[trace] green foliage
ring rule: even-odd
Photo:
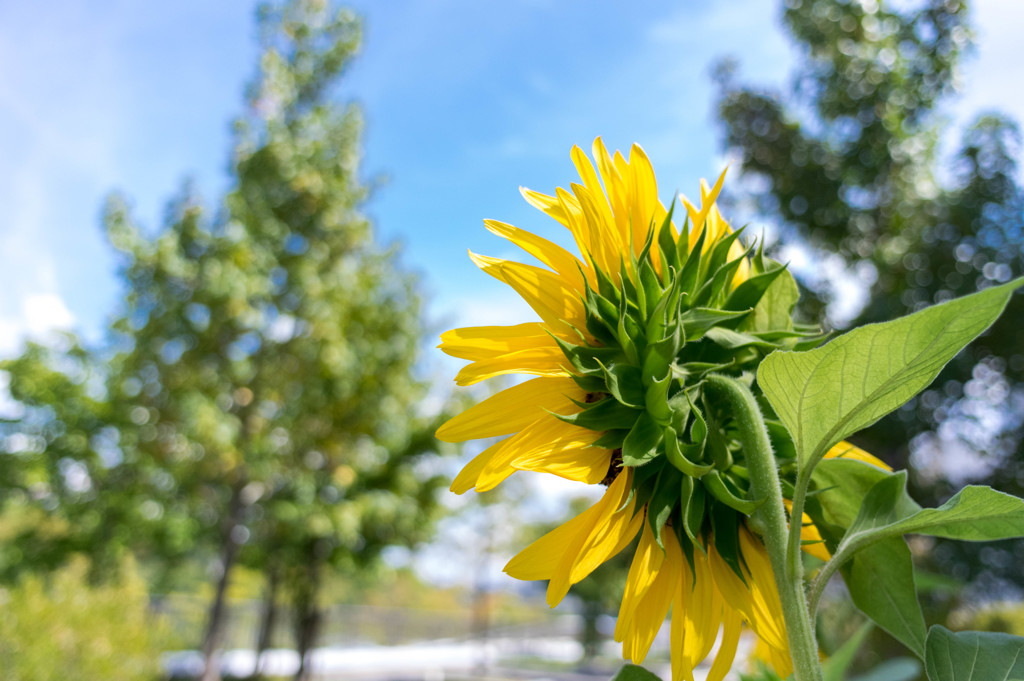
[[[857,553],[842,568],[843,577],[855,606],[919,656],[923,658],[926,633],[926,624],[917,598],[912,557],[903,537],[895,537],[877,543]],[[820,511],[813,504],[809,509],[831,550],[835,550],[845,530],[857,517],[861,502],[875,484],[890,477],[889,473],[868,464],[833,459],[822,461],[814,470],[814,480],[823,491],[814,498]]]
[[[145,586],[130,564],[122,571],[122,578],[103,586],[91,586],[87,578],[88,567],[84,559],[79,559],[49,576],[27,575],[14,585],[0,590],[0,681],[92,681],[96,679],[116,679],[147,681],[159,678],[159,655],[168,643],[168,629],[160,619],[150,611]]]
[[[870,288],[869,301],[849,324],[883,321],[1011,279],[1024,271],[1024,193],[1017,181],[1021,142],[1018,125],[998,113],[981,114],[961,132],[949,129],[953,119],[942,110],[973,39],[969,1],[931,0],[914,3],[852,3],[841,0],[786,0],[782,23],[802,57],[788,87],[776,90],[740,83],[733,64],[725,64],[716,72],[725,145],[739,156],[742,173],[756,176],[762,189],[754,196],[759,213],[778,217],[784,240],[808,245],[822,261],[843,263]],[[1007,313],[989,332],[947,365],[931,387],[902,408],[861,433],[857,443],[893,465],[905,463],[914,440],[928,469],[912,473],[911,483],[921,500],[937,505],[956,491],[938,457],[929,456],[955,432],[956,445],[986,457],[993,487],[1024,496],[1024,416],[1016,402],[998,396],[1018,392],[1024,382],[1024,324],[1024,296],[1013,296]],[[996,559],[982,561],[978,549],[944,542],[929,560],[939,569],[965,576],[985,574],[1020,583],[1021,542],[993,545],[984,551]],[[835,295],[827,274],[805,281],[803,312],[817,318]],[[1001,412],[999,428],[977,428],[977,413],[984,410]],[[950,153],[939,155],[939,141]]]
[[[874,626],[870,623],[865,623],[852,636],[822,664],[823,681],[844,681],[847,677],[856,655]]]
[[[992,680],[1019,681],[1024,678],[1024,638],[1004,634],[974,631],[954,633],[940,626],[934,626],[929,630],[925,662],[929,681],[988,681]]]
[[[848,530],[837,552],[850,547],[851,552],[887,537],[913,533],[970,541],[994,540],[1024,536],[1024,500],[981,486],[967,486],[939,508],[922,510],[906,493],[906,473],[902,471],[877,483],[864,498],[858,516]]]
[[[625,665],[613,676],[611,681],[661,681],[660,677],[640,666],[630,664]]]
[[[792,435],[800,459],[813,465],[832,445],[870,425],[906,402],[930,384],[939,372],[963,347],[991,325],[1004,309],[1013,291],[1023,284],[1024,280],[1018,280],[929,308],[899,319],[857,328],[814,350],[799,352],[777,352],[767,357],[758,369],[758,381],[772,406]]]

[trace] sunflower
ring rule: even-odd
[[[442,335],[441,350],[469,362],[455,378],[462,386],[504,374],[524,374],[534,377],[495,394],[442,425],[436,436],[450,442],[503,437],[478,455],[455,477],[452,492],[487,491],[517,471],[541,472],[608,488],[594,506],[534,542],[510,561],[504,571],[521,580],[548,580],[547,601],[553,608],[576,583],[639,537],[614,632],[626,659],[641,663],[670,610],[673,679],[693,679],[692,669],[706,658],[721,631],[721,642],[708,679],[721,680],[732,666],[743,625],[755,632],[765,659],[784,677],[792,672],[780,601],[764,544],[747,522],[760,501],[751,497],[745,461],[730,412],[705,394],[704,378],[711,373],[727,374],[751,384],[754,370],[768,352],[818,341],[817,331],[792,323],[795,288],[784,267],[743,245],[715,205],[725,174],[712,186],[702,181],[699,205],[684,198],[681,227],[674,222],[675,202],[668,209],[659,201],[654,171],[644,151],[634,144],[627,160],[620,152],[610,155],[599,137],[592,146],[596,167],[578,146],[570,154],[581,179],[551,196],[521,188],[524,199],[569,229],[581,256],[532,233],[498,221],[485,220],[486,227],[534,256],[544,267],[469,253],[480,269],[512,287],[538,315],[540,320],[516,325],[454,329]],[[792,444],[783,426],[768,413],[768,425],[780,465],[792,459]],[[805,515],[803,533],[809,553],[828,558],[819,533]],[[842,442],[829,453],[883,465],[868,454]]]

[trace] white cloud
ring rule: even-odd
[[[54,293],[42,292],[35,292],[22,297],[18,314],[0,316],[0,357],[9,357],[19,352],[24,341],[29,339],[44,343],[52,340],[52,332],[69,330],[75,325],[75,319],[61,298]]]

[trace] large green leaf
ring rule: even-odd
[[[926,625],[916,593],[912,556],[903,538],[898,537],[882,540],[859,552],[842,569],[843,577],[855,605],[866,615],[920,657],[924,656]]]
[[[611,681],[661,681],[660,677],[640,666],[630,664],[626,664],[612,677]]]
[[[1024,681],[1024,638],[998,633],[970,631],[955,633],[940,626],[933,626],[928,633],[925,660],[926,671],[929,681]]]
[[[893,321],[863,326],[836,338],[822,347],[803,352],[777,351],[766,357],[758,371],[758,381],[773,408],[790,432],[801,460],[815,462],[835,443],[873,423],[897,408],[926,387],[938,373],[963,347],[991,325],[1001,313],[1014,290],[1024,283],[1024,278],[925,309]]]
[[[923,658],[926,626],[916,594],[912,557],[903,539],[897,537],[885,539],[857,553],[844,567],[842,573],[855,605],[867,616],[919,656]],[[840,542],[846,528],[854,522],[867,493],[881,481],[893,477],[891,473],[859,461],[827,458],[814,470],[814,483],[819,490],[808,509],[829,546],[834,549]]]
[[[906,472],[902,471],[876,483],[864,498],[858,516],[849,528],[836,553],[837,561],[865,546],[885,538],[915,533],[954,539],[977,541],[997,540],[1024,536],[1024,500],[983,486],[967,486],[940,507],[932,509],[922,509],[906,494]]]

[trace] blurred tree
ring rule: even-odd
[[[401,269],[396,251],[377,248],[369,222],[357,211],[367,194],[358,177],[361,120],[356,107],[335,105],[331,89],[359,45],[359,22],[349,11],[334,12],[318,0],[297,0],[259,12],[263,50],[247,113],[239,122],[232,166],[236,181],[221,210],[210,214],[188,186],[168,209],[165,227],[152,237],[137,227],[123,198],[111,197],[105,213],[106,233],[120,255],[127,300],[102,363],[75,343],[51,349],[31,344],[22,356],[3,364],[22,414],[5,425],[0,478],[8,504],[20,499],[19,512],[43,514],[45,525],[31,518],[15,547],[33,548],[32,565],[56,566],[76,550],[98,555],[130,545],[169,571],[188,557],[216,556],[216,584],[203,643],[207,679],[217,677],[216,655],[225,622],[225,595],[233,566],[242,562],[267,571],[270,606],[283,588],[294,608],[301,678],[308,677],[307,655],[319,632],[321,579],[325,569],[363,570],[389,545],[414,543],[429,534],[440,477],[432,464],[434,420],[418,413],[425,386],[413,376],[421,330],[415,279]]]
[[[717,102],[727,147],[739,155],[742,172],[758,178],[757,209],[763,215],[778,216],[784,241],[801,242],[822,260],[837,254],[849,269],[810,282],[805,313],[819,316],[835,295],[835,280],[856,275],[869,289],[870,299],[852,323],[884,320],[1005,280],[1024,271],[1024,198],[1016,180],[1021,138],[1014,123],[996,114],[981,115],[964,133],[950,164],[940,152],[941,143],[952,142],[948,119],[939,114],[943,98],[956,90],[958,68],[969,49],[971,36],[967,3],[961,0],[922,0],[913,4],[858,0],[787,0],[782,18],[801,55],[792,84],[784,93],[736,83],[734,63],[724,62],[714,72],[720,87]],[[912,453],[916,498],[936,502],[948,496],[969,477],[989,475],[986,483],[1020,496],[1024,490],[1024,325],[1024,296],[1015,296],[1001,322],[947,367],[932,388],[861,435],[859,443],[896,466],[904,466]],[[964,580],[975,579],[979,594],[990,593],[993,582],[1021,589],[1024,543],[1003,542],[982,548],[942,543],[931,555],[943,569]]]

